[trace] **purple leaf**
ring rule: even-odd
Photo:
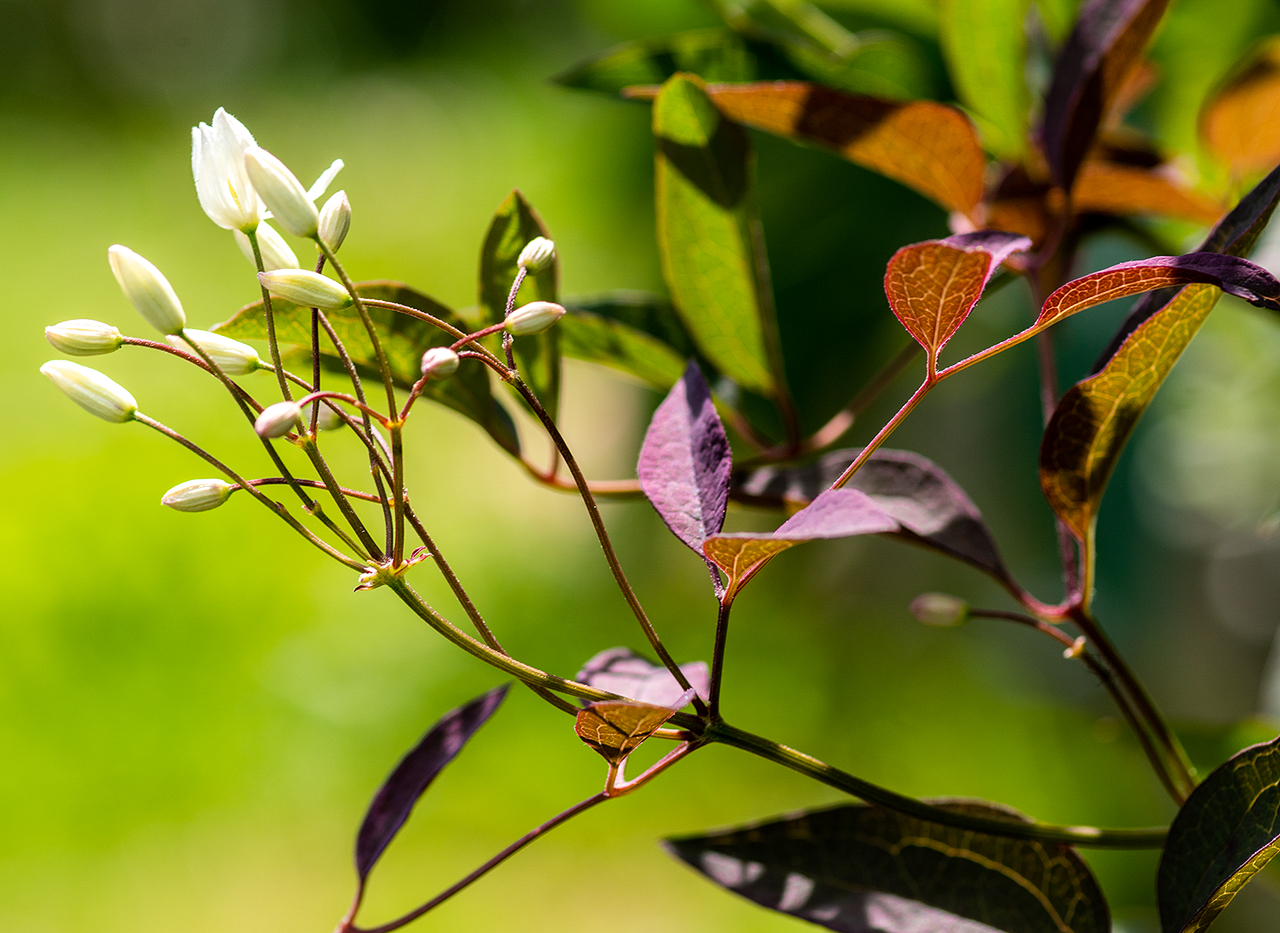
[[[993,230],[985,230],[953,235],[940,241],[944,244],[970,252],[977,250],[986,251],[991,257],[987,280],[1009,256],[1017,252],[1029,250],[1032,245],[1031,240],[1024,235]]]
[[[455,757],[470,738],[493,714],[506,696],[510,685],[503,685],[448,713],[434,725],[392,771],[373,799],[357,836],[355,859],[360,885],[364,885],[369,872],[408,818],[417,801],[440,771]]]
[[[578,682],[650,705],[671,707],[685,691],[666,668],[652,663],[625,646],[602,651],[590,659],[575,677]],[[706,662],[691,662],[680,667],[698,695],[705,700],[709,695],[709,670]]]
[[[1004,583],[1010,579],[995,541],[976,506],[956,482],[932,461],[914,452],[882,449],[875,452],[844,488],[861,490],[884,512],[900,523],[900,530],[889,532],[892,536],[941,552],[971,564]],[[859,449],[833,451],[812,464],[799,467],[765,467],[735,475],[733,485],[734,498],[748,503],[776,507],[793,506],[810,501],[831,484],[858,455]]]
[[[1280,167],[1277,167],[1252,189],[1213,229],[1199,248],[1198,252],[1211,252],[1243,257],[1251,253],[1270,219],[1280,197]],[[1179,292],[1176,288],[1168,288],[1146,293],[1136,303],[1121,327],[1094,364],[1090,375],[1100,372],[1128,337],[1144,322],[1170,303]]]
[[[1044,149],[1056,184],[1064,190],[1069,190],[1107,110],[1132,67],[1138,63],[1170,0],[1086,0],[1080,10],[1075,27],[1060,53],[1046,99],[1041,134]]]
[[[728,497],[732,460],[728,441],[712,400],[710,390],[696,363],[691,360],[681,378],[655,412],[646,434],[639,458],[637,472],[642,490],[674,534],[701,556],[703,541],[723,527]]]

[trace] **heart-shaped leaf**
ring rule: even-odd
[[[977,507],[958,484],[936,464],[915,452],[880,449],[855,473],[845,488],[860,490],[902,527],[887,534],[943,553],[969,563],[1003,583],[1011,581],[994,539]],[[799,467],[764,467],[734,475],[731,490],[732,497],[753,504],[793,510],[806,505],[834,482],[862,451],[855,449],[833,451],[811,464]]]
[[[1062,190],[1070,190],[1078,170],[1094,141],[1098,128],[1133,67],[1138,63],[1170,0],[1088,0],[1081,7],[1074,29],[1059,55],[1045,103],[1041,137],[1055,182]]]
[[[1270,219],[1280,197],[1280,168],[1276,168],[1252,189],[1212,230],[1200,248],[1199,252],[1214,252],[1243,257],[1250,254]],[[1146,294],[1138,300],[1123,324],[1094,365],[1092,372],[1099,372],[1124,341],[1144,321],[1171,302],[1177,293],[1168,288]]]
[[[1238,892],[1280,849],[1280,738],[1242,750],[1209,775],[1191,794],[1172,824],[1159,867],[1157,889],[1162,933],[1196,933],[1208,927]]]
[[[983,182],[986,159],[971,121],[957,108],[930,101],[899,101],[846,93],[808,82],[780,82],[708,85],[705,92],[729,120],[782,137],[832,150],[846,159],[904,184],[945,208],[971,216],[983,197]],[[641,99],[654,96],[654,88],[632,88],[627,94]]]
[[[552,79],[563,86],[619,94],[625,87],[637,85],[659,85],[678,72],[695,74],[710,82],[741,82],[799,76],[798,72],[784,60],[774,48],[764,43],[752,42],[727,29],[712,28],[687,31],[663,38],[634,41],[616,46],[574,66]]]
[[[806,812],[775,821],[710,834],[666,840],[665,848],[713,882],[764,907],[846,933],[1109,933],[1110,919],[1105,899],[1083,860],[1066,845],[1009,839],[945,826],[871,806],[851,805]],[[939,802],[949,810],[1010,821],[1024,819],[1013,812],[980,802]]]
[[[655,412],[641,448],[637,472],[642,490],[674,534],[699,555],[705,538],[720,531],[725,518],[732,467],[732,457],[728,441],[712,400],[710,391],[695,361],[690,361],[683,375]]]
[[[1085,162],[1079,170],[1073,191],[1073,208],[1078,213],[1100,213],[1122,217],[1146,215],[1182,219],[1201,224],[1214,224],[1222,215],[1224,207],[1212,199],[1181,186],[1158,170],[1093,159]]]
[[[728,576],[727,598],[732,599],[752,577],[780,552],[805,541],[894,532],[901,530],[899,522],[881,508],[866,493],[846,487],[838,489],[828,489],[771,533],[737,533],[710,536],[703,544],[703,553]]]
[[[1273,167],[1280,158],[1280,39],[1273,37],[1254,50],[1207,104],[1201,116],[1200,126],[1203,137],[1212,153],[1236,175],[1246,175]]]
[[[667,668],[653,663],[625,646],[599,652],[588,661],[575,677],[578,682],[640,702],[658,706],[669,707],[686,692]],[[709,669],[705,662],[693,662],[679,666],[697,694],[705,700],[709,695]]]
[[[453,760],[473,735],[495,712],[507,694],[510,685],[504,685],[486,693],[464,706],[449,712],[436,723],[398,764],[375,795],[358,833],[355,854],[356,867],[361,887],[365,884],[370,871],[408,818],[415,804],[441,770]]]
[[[557,325],[561,333],[561,348],[564,355],[606,365],[630,374],[660,390],[668,390],[682,375],[695,348],[674,310],[665,298],[640,292],[615,292],[592,298],[566,299],[564,303],[569,312]]]
[[[1238,257],[1210,252],[1198,252],[1179,256],[1164,256],[1122,263],[1068,282],[1048,297],[1034,326],[1027,333],[1035,332],[1087,308],[1123,297],[1162,288],[1200,283],[1209,284],[1258,306],[1275,310],[1280,308],[1280,281],[1260,266]]]
[[[523,246],[536,237],[552,238],[544,223],[518,190],[514,190],[498,208],[486,234],[481,252],[479,278],[479,303],[483,324],[494,324],[503,321],[508,295],[518,273],[517,261]],[[548,413],[554,418],[558,409],[561,373],[558,327],[553,327],[543,333],[515,338],[514,355],[521,374]],[[527,277],[516,298],[516,306],[535,300],[558,302],[559,257],[546,268]]]
[[[936,368],[937,355],[972,311],[992,274],[1010,254],[1030,248],[1032,242],[1022,235],[988,231],[983,231],[909,245],[897,251],[888,263],[884,284],[890,306],[907,331],[924,347],[928,355],[928,371],[932,375]]]
[[[519,441],[512,418],[492,396],[487,370],[478,360],[464,360],[451,378],[428,381],[423,395],[456,410],[481,426],[508,452],[519,455]],[[396,385],[407,390],[420,378],[420,360],[429,347],[449,345],[456,338],[429,323],[386,308],[369,308]],[[466,332],[467,324],[454,312],[433,299],[401,283],[386,281],[357,282],[356,291],[365,298],[393,302],[421,310]],[[363,323],[355,310],[324,312],[362,376],[380,380],[374,349]],[[282,345],[295,349],[311,346],[310,310],[274,296],[272,302],[277,336]],[[229,319],[210,330],[234,339],[266,339],[267,333],[262,301],[245,306]],[[321,336],[323,365],[330,371],[346,374],[340,360],[325,336]]]
[[[747,389],[773,396],[781,385],[780,355],[769,348],[776,343],[776,324],[761,227],[754,197],[754,162],[748,138],[742,128],[722,117],[696,77],[678,74],[664,84],[652,108],[655,141],[655,191],[658,245],[663,271],[674,305],[705,356],[723,373]]]
[[[578,712],[575,725],[576,732],[584,743],[596,751],[612,765],[620,765],[629,754],[666,723],[677,710],[667,707],[626,700],[605,700],[590,703]]]
[[[961,101],[974,116],[988,150],[1000,158],[1016,161],[1026,152],[1030,98],[1025,75],[1026,39],[1024,26],[1029,0],[944,0],[939,6],[941,46],[946,58],[949,74]]]

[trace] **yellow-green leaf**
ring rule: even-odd
[[[974,117],[988,151],[1003,159],[1020,160],[1026,151],[1030,101],[1025,74],[1026,41],[1024,26],[1029,0],[942,0],[939,7],[941,44],[952,79],[960,99]]]

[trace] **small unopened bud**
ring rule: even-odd
[[[245,149],[244,157],[247,174],[253,186],[280,225],[288,232],[299,237],[312,238],[316,236],[318,225],[318,213],[313,201],[293,173],[276,157],[259,146]]]
[[[300,419],[301,409],[297,403],[289,401],[281,401],[265,408],[258,416],[254,425],[256,431],[262,438],[281,438],[295,428]]]
[[[1080,658],[1085,651],[1087,644],[1087,640],[1085,636],[1081,635],[1075,639],[1072,645],[1063,652],[1064,658],[1071,660]]]
[[[518,260],[518,265],[525,268],[532,275],[547,269],[555,259],[555,247],[553,241],[539,236],[528,242],[519,255]]]
[[[259,223],[256,233],[264,270],[268,271],[297,268],[300,264],[293,250],[278,232],[264,221]],[[251,241],[243,232],[236,230],[233,235],[242,253],[256,269],[257,263]]]
[[[138,407],[135,399],[127,390],[100,372],[70,361],[57,360],[47,362],[39,370],[48,377],[72,400],[89,412],[109,422],[122,423],[133,419]]]
[[[345,190],[340,190],[327,200],[319,214],[318,235],[331,252],[337,252],[348,232],[351,218],[351,205]]]
[[[99,355],[113,352],[123,344],[123,337],[116,327],[98,321],[85,319],[74,319],[45,327],[45,334],[48,341],[57,349],[67,354],[84,356]]]
[[[201,512],[215,508],[223,504],[237,487],[219,479],[200,479],[185,482],[173,487],[162,496],[162,504],[179,511],[188,512]]]
[[[326,405],[322,404],[319,409],[316,426],[318,430],[327,431],[332,431],[337,430],[345,426],[346,422],[336,410]]]
[[[505,328],[511,335],[522,336],[540,333],[551,327],[566,313],[566,309],[559,304],[543,301],[533,301],[516,309],[505,319]]]
[[[927,593],[917,596],[910,604],[910,610],[917,620],[928,625],[944,627],[960,625],[969,619],[969,606],[964,600],[951,595],[939,593]]]
[[[167,279],[153,264],[140,255],[124,246],[116,244],[109,248],[109,261],[114,274],[124,294],[148,323],[164,334],[174,334],[183,329],[186,320],[182,305]]]
[[[264,365],[255,349],[245,344],[218,334],[196,329],[185,329],[181,335],[171,335],[165,338],[168,343],[177,349],[191,352],[187,339],[196,344],[226,375],[245,375],[256,371]]]
[[[458,368],[460,361],[458,354],[448,347],[434,347],[427,350],[424,354],[421,361],[421,371],[424,377],[435,378],[442,378],[452,375]]]
[[[258,280],[273,294],[305,307],[314,307],[326,310],[342,310],[352,306],[353,302],[349,294],[341,284],[327,277],[311,271],[297,268],[258,273]]]

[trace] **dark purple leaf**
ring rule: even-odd
[[[866,493],[876,506],[897,521],[902,528],[889,534],[962,560],[1006,583],[1009,577],[995,541],[976,506],[954,480],[930,460],[914,452],[878,449],[845,487]],[[807,503],[839,477],[861,450],[852,449],[831,452],[812,464],[799,467],[766,467],[734,475],[733,498],[759,505],[783,507]]]
[[[1245,257],[1251,253],[1270,219],[1280,197],[1280,167],[1278,167],[1242,198],[1234,208],[1226,214],[1205,239],[1197,252],[1210,252]],[[1179,289],[1169,288],[1146,293],[1136,303],[1121,327],[1094,364],[1090,374],[1099,373],[1124,342],[1141,324],[1172,302]]]
[[[1075,27],[1060,53],[1046,99],[1041,134],[1044,149],[1056,184],[1066,191],[1070,189],[1078,170],[1094,140],[1098,127],[1132,67],[1137,64],[1168,5],[1168,0],[1086,0],[1080,10]]]
[[[358,833],[355,856],[360,885],[364,884],[369,872],[408,818],[415,804],[441,770],[455,757],[470,738],[493,714],[506,696],[510,685],[503,685],[448,713],[437,722],[399,763],[375,795]]]
[[[650,705],[669,707],[686,692],[665,667],[654,664],[625,646],[602,651],[590,659],[575,677],[578,682]],[[693,662],[679,666],[697,694],[705,700],[709,695],[709,668],[705,662]]]
[[[646,434],[639,458],[637,472],[642,490],[674,534],[701,556],[703,540],[722,529],[727,505],[732,461],[728,441],[712,400],[710,390],[696,362],[690,361],[683,376],[656,410]]]
[[[1031,249],[1030,239],[1020,233],[1012,233],[995,230],[983,230],[974,232],[953,235],[939,241],[950,246],[967,251],[982,250],[991,255],[988,279],[1008,257],[1015,253]]]

